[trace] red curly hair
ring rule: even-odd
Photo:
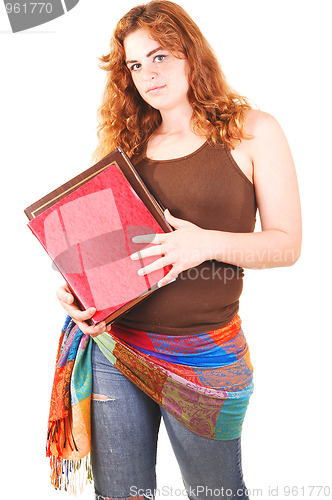
[[[211,144],[219,145],[226,143],[232,149],[234,140],[240,140],[247,137],[244,130],[245,114],[251,107],[247,99],[232,90],[228,84],[212,49],[197,26],[181,6],[167,0],[153,0],[148,3],[136,6],[121,18],[116,27],[110,43],[110,52],[100,58],[100,67],[108,73],[105,89],[98,112],[98,145],[93,156],[96,162],[117,146],[121,146],[128,156],[137,160],[141,158],[146,142],[162,121],[160,112],[152,107],[144,101],[134,86],[130,72],[125,63],[124,40],[129,34],[138,29],[144,29],[163,47],[177,56],[186,57],[188,62],[188,79],[189,85],[188,98],[193,110],[191,121],[192,129],[195,133],[205,135]]]

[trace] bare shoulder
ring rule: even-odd
[[[253,138],[250,142],[250,146],[254,147],[256,144],[260,144],[262,140],[263,141],[276,141],[285,140],[285,136],[280,124],[276,118],[272,115],[264,111],[252,109],[247,111],[246,115],[245,130],[246,134],[247,134]]]
[[[286,137],[279,123],[275,117],[266,112],[255,110],[250,110],[246,116],[246,123],[245,132],[253,138],[246,141],[248,150],[253,164],[253,176],[256,189],[256,195],[260,201],[261,207],[264,205],[266,210],[268,203],[265,199],[267,192],[271,199],[272,193],[269,192],[271,185],[276,193],[279,185],[280,189],[286,189],[285,185],[292,186],[294,193],[296,190],[296,173],[291,151]]]
[[[266,135],[268,130],[270,130],[270,135],[273,136],[272,128],[277,126],[277,122],[273,116],[268,113],[259,110],[251,109],[246,112],[246,117],[244,130],[249,139],[242,139],[240,142],[236,141],[233,146],[231,153],[234,159],[240,168],[252,183],[254,180],[254,165],[257,160],[257,152],[261,152],[262,148],[262,144],[266,143]]]
[[[272,121],[276,119],[269,113],[258,109],[248,109],[246,113],[246,123],[248,127],[251,127],[264,122],[265,121]]]

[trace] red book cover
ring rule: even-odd
[[[150,245],[133,243],[132,238],[137,235],[158,233],[172,231],[171,227],[164,218],[162,208],[146,187],[128,158],[121,148],[117,148],[95,165],[27,208],[25,212],[30,220],[28,226],[47,252],[67,282],[75,296],[82,310],[94,306],[97,310],[91,320],[94,325],[103,320],[107,323],[113,322],[158,288],[157,282],[168,273],[168,268],[155,271],[145,276],[138,276],[137,271],[155,260],[155,256],[134,261],[130,259],[130,255]]]

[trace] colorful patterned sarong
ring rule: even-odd
[[[216,330],[194,335],[171,336],[124,328],[113,324],[111,333],[105,333],[93,338],[81,332],[70,317],[67,318],[60,338],[50,408],[47,450],[51,465],[51,480],[55,488],[73,491],[77,490],[77,476],[80,483],[92,479],[89,455],[90,449],[90,407],[92,374],[91,355],[92,342],[95,341],[108,360],[128,378],[190,430],[195,433],[211,439],[222,440],[234,439],[240,436],[245,414],[253,388],[252,375],[253,371],[248,347],[241,326],[241,319],[237,314],[228,325]]]

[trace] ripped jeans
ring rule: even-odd
[[[205,438],[191,432],[129,380],[109,362],[94,341],[92,351],[93,385],[92,390],[91,415],[92,432],[91,455],[95,487],[96,500],[121,499],[153,499],[156,486],[156,474],[155,470],[158,433],[162,415],[166,429],[182,474],[183,482],[190,500],[249,500],[243,480],[241,462],[241,447],[240,438],[227,441],[219,441]]]

